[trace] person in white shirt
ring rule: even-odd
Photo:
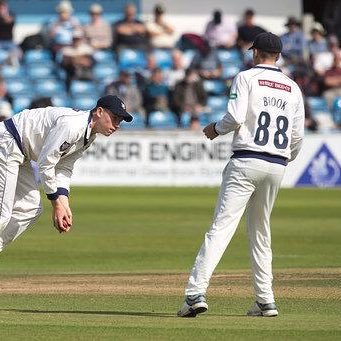
[[[247,217],[247,229],[249,241],[253,280],[256,302],[246,315],[255,316],[278,316],[272,286],[272,255],[271,246],[270,215],[288,162],[295,159],[300,149],[304,133],[304,106],[301,92],[297,84],[281,72],[275,64],[283,47],[280,38],[269,32],[258,34],[251,47],[255,66],[249,70],[241,72],[235,77],[232,85],[226,114],[220,121],[207,125],[203,131],[207,138],[211,140],[230,132],[234,132],[232,147],[233,154],[223,172],[222,183],[211,228],[206,234],[204,242],[198,254],[185,291],[186,298],[183,306],[177,315],[181,317],[194,317],[208,309],[205,296],[210,279],[233,235],[245,210]]]
[[[39,190],[35,181],[30,162],[36,160],[43,189],[51,203],[53,224],[59,232],[68,232],[72,225],[72,214],[68,200],[70,184],[74,163],[92,143],[98,133],[109,136],[117,130],[122,120],[129,122],[132,121],[132,116],[126,111],[124,103],[117,97],[109,95],[100,98],[95,108],[90,111],[79,111],[70,108],[56,107],[41,108],[23,111],[9,119],[0,123],[0,251],[28,228],[38,217],[42,210]]]

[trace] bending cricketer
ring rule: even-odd
[[[198,254],[185,291],[186,298],[183,306],[177,315],[181,317],[194,317],[208,309],[205,296],[212,274],[234,234],[245,209],[247,217],[247,230],[249,242],[253,281],[256,302],[246,314],[252,316],[278,316],[272,286],[272,258],[270,224],[270,215],[288,162],[295,159],[300,149],[304,133],[304,106],[301,91],[295,82],[283,74],[275,64],[282,49],[282,44],[278,36],[267,32],[257,35],[252,45],[254,66],[251,70],[240,72],[235,78],[232,85],[226,114],[219,122],[210,124],[203,129],[207,138],[213,140],[218,136],[234,131],[232,146],[233,155],[223,172],[222,183],[211,228],[206,234],[203,244]]]
[[[109,136],[117,130],[122,120],[129,122],[132,121],[132,116],[126,112],[125,105],[118,97],[109,95],[99,99],[95,108],[90,111],[79,111],[69,108],[49,107],[29,110],[25,110],[0,124],[0,251],[28,228],[35,221],[42,211],[39,192],[30,163],[31,159],[37,162],[43,188],[52,206],[52,214],[53,224],[59,232],[68,232],[72,225],[72,215],[68,199],[70,184],[70,180],[75,162],[95,139],[97,133]]]

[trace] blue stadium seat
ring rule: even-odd
[[[13,106],[12,104],[13,112],[16,113],[17,113],[25,109],[28,109],[33,98],[33,96],[28,96],[22,95],[13,98]]]
[[[50,97],[59,93],[61,93],[65,92],[65,86],[64,82],[61,81],[56,79],[51,78],[53,79],[46,78],[48,79],[42,79],[36,82],[35,85],[35,90],[39,95],[44,96],[48,96]]]
[[[339,125],[341,124],[341,97],[336,97],[334,101],[333,102],[332,110],[333,118],[334,122]]]
[[[240,72],[240,68],[238,65],[234,64],[226,64],[228,65],[223,65],[222,76],[223,79],[229,79],[233,78]]]
[[[118,75],[118,70],[115,64],[111,63],[112,64],[106,64],[102,63],[94,66],[93,71],[94,79],[98,81],[102,81],[107,82],[116,79]]]
[[[112,51],[104,50],[96,50],[93,55],[93,57],[96,63],[105,63],[109,64],[110,63],[114,63],[114,59],[115,57],[113,52]]]
[[[95,107],[97,102],[97,96],[78,96],[77,98],[73,98],[71,102],[71,107],[76,109],[85,110],[89,110]]]
[[[209,96],[207,100],[207,105],[211,110],[212,111],[222,110],[222,111],[226,110],[228,102],[228,100],[227,96]]]
[[[8,51],[1,49],[0,50],[0,64],[5,63],[7,60],[9,56],[9,55]]]
[[[7,65],[3,65],[1,69],[1,75],[6,79],[17,78],[24,77],[25,75],[25,69],[22,67]]]
[[[122,69],[126,70],[133,69],[137,69],[141,68],[142,69],[146,67],[147,63],[146,57],[144,52],[140,50],[127,49],[123,49],[119,51],[119,57],[118,55],[119,63],[119,68]]]
[[[222,119],[226,112],[224,111],[214,111],[216,112],[208,113],[206,115],[207,124],[214,122],[216,122]]]
[[[149,115],[149,124],[150,128],[161,129],[173,129],[177,128],[177,123],[175,115],[171,112],[170,112],[154,111],[156,112],[151,112]]]
[[[53,96],[52,97],[52,102],[54,106],[61,107],[70,107],[71,101],[67,94],[63,93],[60,93]]]
[[[32,87],[30,83],[24,78],[14,78],[9,81],[6,81],[6,86],[8,91],[11,95],[16,96],[20,94],[31,94],[32,92]]]
[[[95,92],[96,93],[97,93],[97,89],[95,84],[93,82],[89,81],[73,80],[70,85],[70,92],[73,98],[74,97],[78,95],[89,95],[93,96]]]
[[[181,114],[180,120],[180,124],[182,128],[188,128],[190,127],[191,119],[191,114],[189,112],[185,112]]]
[[[171,69],[173,64],[172,59],[172,54],[171,50],[159,49],[155,49],[152,53],[155,59],[157,67],[163,69]]]
[[[226,94],[226,90],[227,88],[225,82],[221,80],[204,80],[203,83],[204,88],[207,93],[211,95],[222,95]]]
[[[312,112],[312,114],[315,114],[317,112],[329,112],[328,104],[327,104],[326,100],[322,97],[307,97],[307,101],[310,108]]]
[[[50,51],[48,50],[40,49],[36,49],[38,50],[29,50],[25,52],[24,57],[23,59],[26,64],[37,63],[43,63],[47,61],[52,61],[52,55]]]
[[[187,50],[183,52],[183,56],[184,66],[186,68],[188,68],[191,63],[196,52],[195,50]]]
[[[128,122],[122,121],[121,126],[122,129],[127,130],[138,130],[145,129],[145,124],[144,119],[140,113],[131,113],[132,117],[133,115],[133,120],[132,122]]]
[[[217,52],[219,60],[220,60],[222,64],[238,64],[238,65],[242,64],[242,59],[239,50],[235,49],[226,50],[222,49],[219,49]]]
[[[26,68],[26,72],[29,78],[30,77],[32,79],[36,79],[50,77],[54,76],[55,70],[55,69],[54,65],[43,63],[41,64],[32,64],[27,67]]]

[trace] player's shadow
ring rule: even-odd
[[[0,311],[9,312],[25,313],[44,314],[74,314],[97,315],[120,316],[132,316],[149,317],[178,318],[175,314],[154,312],[141,312],[119,311],[102,311],[80,310],[48,310],[26,309],[16,309],[0,309]],[[230,314],[225,315],[223,314],[205,314],[205,316],[228,317],[247,317],[246,315]]]
[[[46,314],[81,314],[98,315],[129,316],[155,317],[177,317],[173,314],[166,313],[150,312],[140,312],[118,311],[102,311],[80,310],[47,310],[27,309],[0,309],[0,311],[11,312],[23,313]]]

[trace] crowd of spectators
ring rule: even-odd
[[[74,12],[70,1],[62,0],[56,8],[56,18],[43,26],[39,34],[25,38],[20,46],[13,42],[13,30],[15,23],[15,17],[5,0],[0,0],[0,64],[19,67],[27,51],[36,48],[45,49],[51,52],[53,63],[64,73],[56,73],[65,83],[66,92],[70,91],[70,86],[73,80],[95,81],[94,70],[97,62],[93,55],[97,51],[110,51],[116,59],[117,72],[112,71],[112,77],[103,77],[105,83],[99,86],[101,94],[115,94],[122,98],[127,106],[128,111],[136,112],[143,116],[148,128],[150,114],[156,111],[174,112],[178,126],[182,126],[182,117],[185,112],[190,118],[190,127],[197,130],[200,126],[200,117],[202,113],[209,113],[213,109],[207,104],[212,94],[206,84],[210,81],[221,81],[225,85],[220,95],[227,98],[229,85],[236,72],[252,67],[252,57],[248,49],[257,34],[264,32],[265,28],[255,25],[255,13],[254,9],[246,9],[240,21],[236,23],[231,17],[220,10],[214,10],[211,18],[200,36],[186,31],[176,40],[174,25],[167,19],[165,7],[161,5],[155,5],[152,19],[145,22],[138,18],[136,8],[133,4],[127,4],[124,11],[123,19],[111,24],[103,18],[103,7],[95,2],[89,9],[89,21],[83,26]],[[311,26],[310,37],[305,34],[298,19],[290,16],[285,24],[286,32],[281,36],[283,50],[279,65],[284,72],[298,83],[306,99],[307,109],[306,128],[313,131],[319,130],[320,123],[308,98],[319,98],[326,102],[326,111],[333,112],[335,105],[335,100],[341,96],[341,55],[338,38],[333,32],[327,32],[321,23],[316,22]],[[134,68],[121,67],[118,58],[124,49],[131,49],[143,53],[145,64]],[[12,94],[7,91],[5,77],[0,77],[0,119],[10,116],[13,103]],[[171,63],[166,67],[162,67],[158,64],[154,54],[155,49],[167,51],[171,56]],[[221,56],[222,50],[238,55],[234,62],[226,64]],[[335,120],[332,126],[341,127],[341,121]],[[193,52],[189,59],[187,51]],[[232,66],[234,73],[229,72]]]

